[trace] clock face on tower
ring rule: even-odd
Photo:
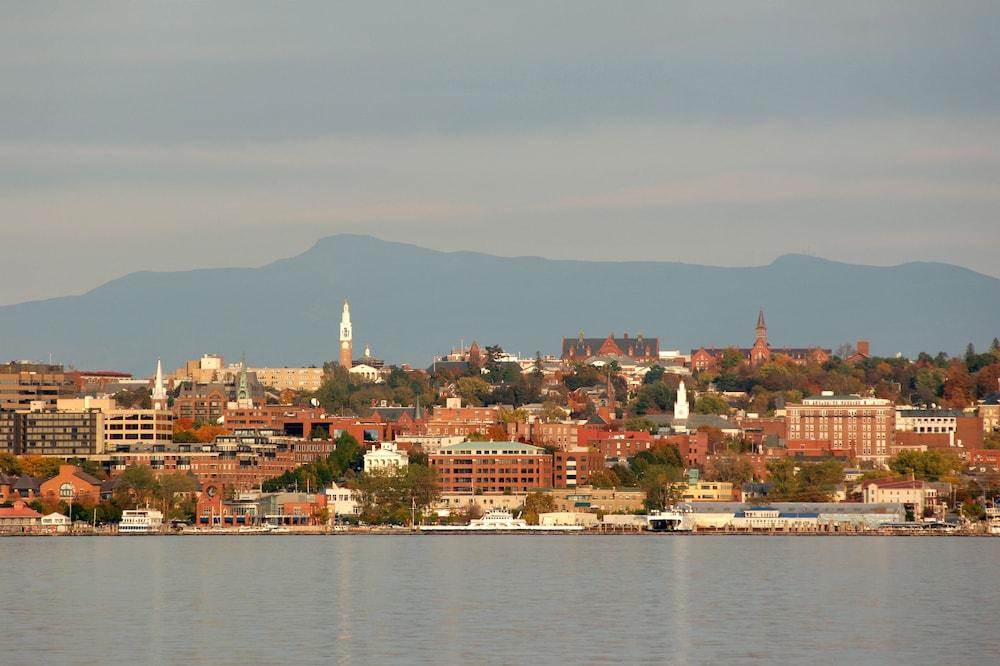
[[[217,490],[215,486],[209,486],[206,491],[206,492],[210,498],[214,498],[217,494]]]

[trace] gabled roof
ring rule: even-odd
[[[36,492],[40,492],[41,479],[25,475],[20,476],[12,486],[13,490],[21,491],[32,490]]]
[[[78,469],[74,472],[74,476],[92,485],[101,485],[102,481],[99,479],[87,473],[80,469]]]

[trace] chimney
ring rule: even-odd
[[[856,344],[856,349],[859,354],[866,356],[870,356],[870,342],[867,340],[858,340]]]

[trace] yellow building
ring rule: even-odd
[[[700,481],[693,483],[681,484],[683,502],[713,501],[718,502],[728,502],[733,500],[733,484],[728,482],[717,482]]]
[[[261,384],[277,391],[293,390],[315,391],[321,386],[323,378],[323,369],[315,367],[265,368],[247,368],[248,373],[254,373]]]

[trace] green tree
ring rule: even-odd
[[[160,490],[160,484],[152,469],[147,465],[137,465],[126,468],[119,477],[115,493],[119,504],[124,506],[133,505],[146,505],[156,500]]]
[[[360,470],[363,465],[363,461],[364,451],[356,439],[349,433],[344,431],[336,438],[334,451],[331,455],[333,459],[331,462],[336,468],[338,475],[350,470]]]
[[[407,491],[418,514],[422,513],[440,498],[440,489],[435,471],[423,465],[411,463],[406,469],[405,483]]]
[[[700,414],[716,414],[721,415],[728,414],[729,410],[729,405],[723,397],[717,394],[703,393],[698,396],[695,403],[693,411]]]
[[[940,449],[931,449],[927,451],[902,450],[889,463],[890,469],[899,475],[908,476],[912,474],[914,478],[935,481],[961,468],[961,462],[957,455],[949,451],[944,451]]]
[[[492,389],[489,383],[485,380],[479,377],[461,377],[456,384],[456,391],[465,405],[480,406],[484,405],[487,398],[490,394]]]
[[[624,421],[624,429],[628,431],[639,431],[656,433],[657,428],[655,423],[646,417],[634,417]]]
[[[640,481],[640,486],[646,493],[645,508],[663,510],[679,501],[681,494],[678,484],[683,479],[683,469],[672,465],[654,464],[646,467]]]

